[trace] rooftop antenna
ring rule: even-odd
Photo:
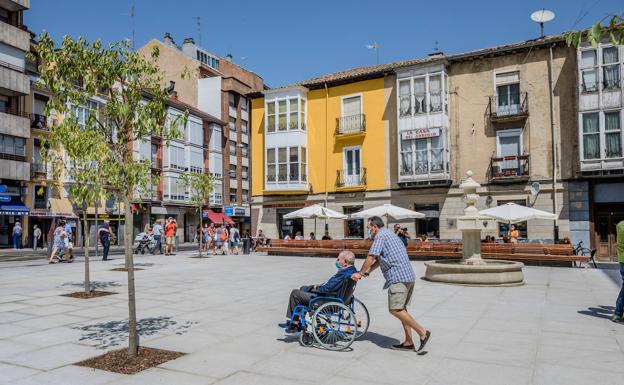
[[[197,20],[196,22],[197,26],[198,40],[198,44],[201,48],[201,23],[200,16],[197,16]]]
[[[380,46],[375,41],[374,43],[365,45],[367,49],[374,49],[376,53],[376,63],[378,66],[379,62],[379,50]]]
[[[134,0],[132,2],[130,17],[131,17],[132,37],[132,48],[134,51],[135,47],[135,4]]]
[[[434,48],[434,52],[439,52],[439,43],[437,40],[433,43],[435,44]]]
[[[530,17],[531,19],[532,20],[540,25],[540,30],[541,34],[540,37],[544,37],[544,23],[548,22],[554,19],[555,17],[555,13],[549,10],[543,9],[533,12]]]

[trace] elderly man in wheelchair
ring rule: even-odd
[[[343,350],[350,346],[353,341],[367,331],[369,319],[368,312],[364,304],[354,297],[356,282],[350,278],[357,270],[354,265],[356,256],[350,251],[344,250],[337,257],[335,264],[338,271],[324,284],[304,286],[291,292],[288,305],[287,315],[288,321],[278,325],[285,328],[287,333],[301,332],[300,339],[301,344],[307,346],[313,345],[315,341],[323,347],[332,350]]]

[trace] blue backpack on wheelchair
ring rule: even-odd
[[[300,343],[304,346],[312,346],[316,344],[323,348],[330,350],[345,350],[358,338],[365,334],[369,325],[369,314],[364,304],[354,297],[354,293],[357,282],[349,278],[344,280],[342,287],[338,293],[324,293],[310,300],[307,306],[299,305],[295,307],[290,318],[292,321],[296,316],[300,321]]]

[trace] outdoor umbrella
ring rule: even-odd
[[[527,221],[533,219],[543,219],[554,220],[558,217],[555,214],[548,212],[531,208],[513,203],[507,203],[493,208],[482,210],[478,213],[481,215],[493,218],[506,223],[510,224]]]
[[[316,218],[325,219],[347,219],[347,216],[336,211],[329,209],[318,204],[314,204],[292,212],[285,215],[284,216],[285,219],[299,218],[309,219],[314,218],[315,222],[315,233],[317,232],[316,225]]]
[[[387,217],[392,217],[397,220],[415,218],[421,218],[425,217],[425,214],[400,207],[387,203],[380,206],[375,207],[351,214],[351,218],[366,218],[374,216],[384,217],[386,220],[386,226],[387,224]]]

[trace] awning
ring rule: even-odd
[[[158,215],[165,215],[167,214],[167,210],[165,207],[157,206],[152,206],[151,209],[151,214]]]
[[[11,196],[9,202],[3,202],[0,206],[0,215],[23,216],[29,216],[29,209],[21,201],[20,196]]]
[[[36,210],[34,209],[30,211],[30,216],[33,217],[42,217],[53,218],[57,217],[72,218],[78,218],[77,214],[71,213],[55,212],[44,210]]]
[[[50,207],[50,211],[54,213],[58,217],[77,217],[73,212],[73,208],[71,203],[68,199],[64,198],[49,198]]]
[[[211,210],[208,210],[208,218],[211,222],[218,223],[223,223],[234,224],[233,220],[228,216],[227,216],[221,212],[218,213]]]

